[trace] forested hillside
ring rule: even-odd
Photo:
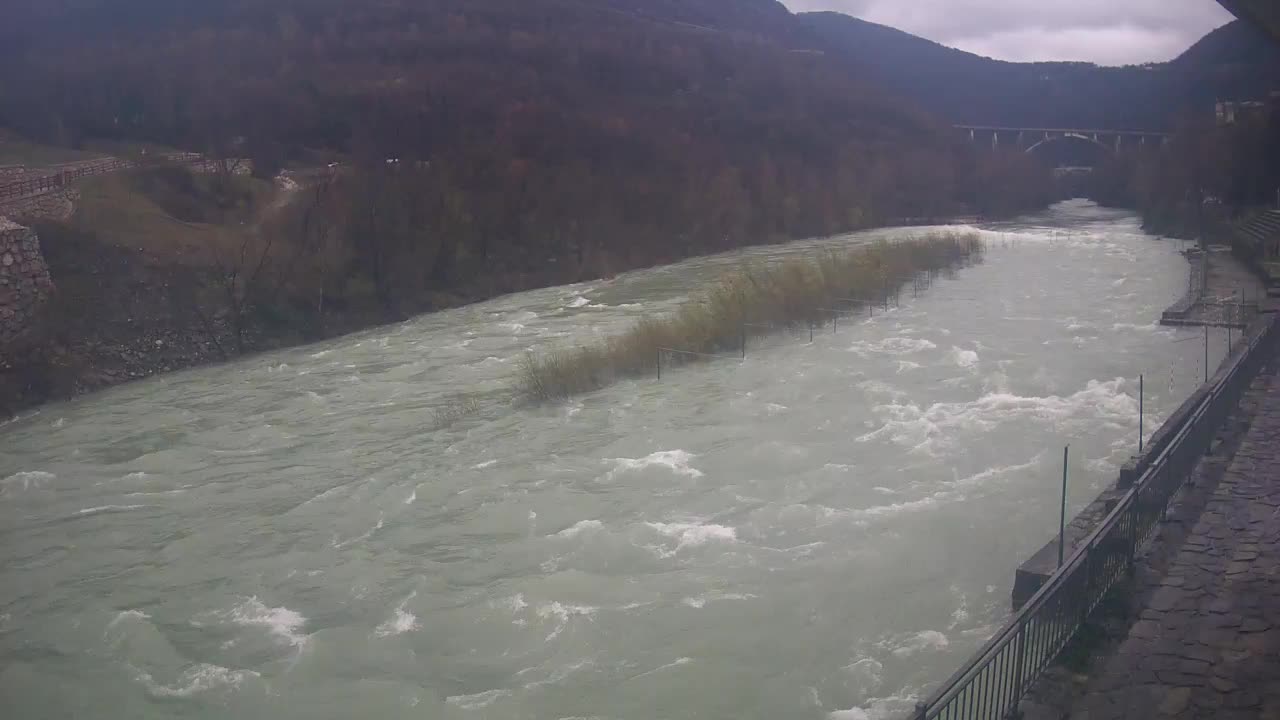
[[[1216,100],[1244,100],[1265,97],[1272,88],[1280,88],[1280,50],[1263,33],[1239,20],[1220,27],[1172,62],[1122,67],[1100,67],[1086,63],[1009,63],[963,52],[890,28],[836,13],[808,13],[797,18],[829,53],[846,59],[869,79],[954,123],[1036,127],[1086,127],[1128,129],[1170,129],[1188,115],[1208,115]]]
[[[337,272],[369,277],[398,313],[421,309],[423,292],[483,280],[496,291],[527,286],[521,275],[574,279],[749,243],[863,227],[894,217],[1006,211],[1035,206],[1048,200],[1044,171],[1023,158],[973,154],[938,121],[854,78],[843,64],[805,50],[792,16],[774,0],[592,2],[564,0],[225,0],[219,3],[146,0],[64,0],[63,4],[27,10],[41,32],[29,35],[6,59],[12,80],[0,88],[0,122],[32,137],[73,146],[87,138],[143,139],[219,154],[248,154],[264,174],[283,164],[313,165],[336,158],[360,168],[343,182],[341,233],[351,247]],[[360,203],[401,197],[375,224]],[[378,268],[412,269],[393,279]]]

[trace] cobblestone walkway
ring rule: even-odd
[[[1280,719],[1280,382],[1268,382],[1250,427],[1199,518],[1176,554],[1126,638],[1089,680],[1069,717],[1079,720],[1108,720],[1112,718],[1161,718]]]

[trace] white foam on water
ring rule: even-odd
[[[578,671],[584,668],[593,666],[594,662],[588,658],[580,661],[566,665],[554,671],[545,679],[532,681],[523,685],[524,689],[535,689],[539,687],[556,684],[561,682]],[[526,669],[516,673],[516,677],[520,677],[537,668],[526,668]]]
[[[302,503],[297,507],[304,507],[314,502],[322,501],[330,498],[349,489],[350,484],[341,484],[323,491]]]
[[[951,484],[957,487],[978,487],[986,485],[990,480],[1007,475],[1032,470],[1039,466],[1043,458],[1043,451],[1024,463],[1002,466],[996,466],[962,478],[957,477]]]
[[[1137,400],[1122,391],[1125,381],[1118,378],[1107,382],[1090,380],[1084,389],[1069,396],[1028,397],[1005,392],[987,392],[973,402],[936,403],[923,410],[913,403],[892,403],[873,406],[873,411],[887,418],[882,426],[855,438],[856,442],[887,441],[914,451],[936,456],[939,450],[954,444],[959,433],[975,434],[992,432],[1000,425],[1025,422],[1042,422],[1057,430],[1068,420],[1087,421],[1092,424],[1112,422],[1124,427],[1137,422]]]
[[[419,627],[416,616],[405,609],[407,605],[417,594],[414,590],[409,596],[399,603],[395,609],[392,617],[375,628],[375,634],[379,637],[384,637],[398,635],[415,630]]]
[[[910,361],[899,360],[897,363],[897,368],[896,372],[899,374],[912,370],[918,369],[922,367],[921,364]]]
[[[894,398],[905,397],[906,393],[881,381],[875,380],[867,380],[857,383],[856,387],[868,394],[874,394],[887,395]]]
[[[654,452],[642,458],[614,458],[605,461],[614,463],[614,468],[606,474],[606,479],[611,480],[618,475],[627,472],[636,471],[655,466],[665,467],[675,474],[695,479],[703,477],[703,472],[690,466],[690,462],[697,456],[681,449]]]
[[[495,459],[479,463],[473,466],[473,469],[484,469],[494,466],[498,461]]]
[[[26,415],[16,414],[9,418],[0,420],[0,427],[10,424],[17,423],[40,415],[42,411],[39,408]]]
[[[77,511],[73,516],[81,517],[107,513],[111,513],[126,512],[131,510],[151,507],[153,506],[142,504],[118,505],[117,504],[108,505],[86,508]]]
[[[774,403],[769,403],[765,405],[766,414],[772,416],[787,411],[789,408],[783,405]]]
[[[0,480],[0,498],[12,491],[20,490],[25,492],[33,488],[40,488],[57,478],[55,474],[43,471],[21,471]]]
[[[982,488],[988,486],[996,478],[1033,469],[1039,466],[1043,454],[1039,454],[1028,462],[1014,465],[993,467],[963,478],[958,477],[949,483],[946,488],[917,499],[891,504],[861,508],[837,509],[821,506],[821,512],[827,517],[840,517],[852,519],[856,521],[881,520],[908,513],[928,510],[958,501],[965,500],[968,496],[965,491],[974,488]],[[876,487],[872,490],[885,495],[898,495],[899,491],[884,487]]]
[[[403,502],[406,506],[415,502],[417,498],[416,486],[411,493]]]
[[[865,688],[870,689],[882,683],[883,664],[871,657],[862,657],[843,668],[857,684]]]
[[[977,352],[970,350],[966,350],[953,346],[948,356],[949,360],[959,367],[964,368],[971,368],[978,364],[980,359]]]
[[[490,607],[506,610],[513,614],[517,614],[529,607],[522,593],[517,593],[516,595],[500,600],[490,602]]]
[[[556,626],[544,640],[550,641],[556,638],[565,630],[572,618],[577,617],[585,617],[591,620],[598,608],[598,607],[567,604],[556,601],[548,603],[540,603],[535,610],[537,617],[544,620],[554,618],[556,622]]]
[[[917,353],[937,348],[936,343],[921,338],[903,337],[890,337],[879,341],[854,341],[847,350],[864,357],[873,354],[901,355]]]
[[[730,593],[706,593],[696,596],[683,598],[681,602],[685,605],[695,609],[702,609],[709,603],[721,601],[746,600],[754,599],[758,596],[752,594]]]
[[[833,711],[827,715],[829,720],[896,720],[907,715],[919,697],[909,694],[899,694],[869,700],[864,705],[844,710]]]
[[[631,677],[629,680],[634,680],[648,676],[666,670],[686,665],[693,662],[692,658],[686,657],[680,657],[675,660],[640,674]]]
[[[948,499],[952,494],[940,492],[919,499],[887,505],[875,506],[867,508],[850,510],[847,514],[852,517],[859,518],[876,519],[888,517],[894,517],[906,513],[929,509],[936,507],[944,500]]]
[[[62,428],[65,424],[65,418],[59,417],[58,419],[51,423],[51,427],[55,428]]]
[[[685,548],[702,546],[710,542],[736,542],[737,537],[735,528],[716,524],[686,523],[672,523],[646,522],[645,525],[660,534],[678,541],[676,547],[670,551],[660,548],[655,549],[661,557],[671,557]]]
[[[887,641],[878,643],[878,647],[890,650],[896,657],[905,657],[928,651],[937,651],[945,649],[949,646],[949,641],[944,633],[934,630],[924,630],[895,641]]]
[[[510,690],[502,689],[497,689],[474,694],[447,697],[446,702],[465,710],[472,710],[487,707],[499,699],[510,695]]]
[[[302,647],[308,642],[308,635],[299,632],[307,623],[307,618],[297,612],[286,607],[268,607],[255,596],[246,599],[232,609],[218,614],[222,618],[241,626],[266,628],[270,635],[280,641],[296,647]]]
[[[1087,459],[1084,465],[1085,469],[1091,472],[1103,474],[1110,473],[1118,470],[1120,467],[1109,458],[1098,458],[1094,459]]]
[[[361,534],[344,541],[339,542],[335,537],[330,546],[340,549],[371,538],[377,531],[383,528],[385,520],[385,514],[381,512],[375,525],[365,532]]]
[[[204,663],[200,663],[183,672],[174,685],[168,686],[156,682],[150,674],[139,671],[136,678],[152,696],[162,698],[184,698],[215,689],[235,689],[246,679],[260,677],[259,673],[249,670],[231,670],[225,667]]]
[[[599,530],[603,528],[603,523],[598,520],[590,519],[592,520],[583,520],[576,523],[570,527],[555,533],[555,537],[568,538],[573,538],[585,532],[595,530]]]
[[[968,621],[970,617],[968,606],[967,599],[962,590],[957,585],[951,585],[949,589],[952,594],[958,598],[958,604],[951,614],[951,622],[947,630],[954,630],[960,625]]]
[[[187,492],[187,488],[179,488],[165,491],[137,492],[126,493],[124,497],[138,497],[159,496],[163,496],[183,494]]]
[[[575,295],[566,305],[567,308],[579,308],[590,304],[590,300],[580,295]]]
[[[151,616],[140,610],[132,609],[119,612],[111,621],[109,621],[106,627],[109,630],[113,628],[119,624],[128,620],[148,620]]]

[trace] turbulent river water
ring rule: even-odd
[[[377,718],[877,718],[898,714],[950,673],[1007,617],[1014,566],[1056,532],[1062,445],[1072,444],[1070,506],[1081,507],[1109,482],[1138,444],[1138,373],[1146,373],[1147,432],[1194,388],[1205,351],[1196,331],[1161,329],[1155,320],[1188,283],[1176,242],[1145,235],[1132,215],[1073,200],[1041,214],[980,228],[989,244],[985,259],[902,299],[899,307],[804,335],[784,334],[752,342],[745,357],[668,369],[662,377],[623,382],[574,401],[531,408],[513,404],[508,387],[521,353],[621,330],[637,317],[670,309],[717,274],[738,264],[911,232],[890,230],[757,249],[626,274],[616,279],[518,294],[310,346],[148,380],[39,410],[0,428],[0,704],[12,718]],[[479,414],[441,425],[437,411],[461,393],[480,397]],[[1213,363],[1226,343],[1213,336]]]

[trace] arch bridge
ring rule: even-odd
[[[969,125],[955,125],[956,129],[967,133],[971,142],[989,142],[994,150],[1002,145],[1010,145],[1030,153],[1047,143],[1069,139],[1075,139],[1093,143],[1110,152],[1119,152],[1123,147],[1135,145],[1140,146],[1154,145],[1162,147],[1168,143],[1173,134],[1159,131],[1102,129],[1016,127]]]

